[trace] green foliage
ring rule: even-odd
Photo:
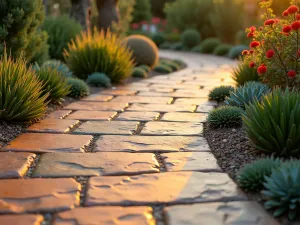
[[[185,65],[185,64],[182,60],[178,59],[173,59],[172,62],[177,64],[177,65],[181,67]]]
[[[151,69],[149,66],[145,65],[141,65],[138,67],[142,69],[146,72],[148,73],[152,70]]]
[[[235,82],[236,82],[238,86],[243,85],[247,82],[250,81],[259,81],[259,77],[257,72],[255,68],[250,68],[249,65],[249,61],[245,59],[240,58],[239,62],[238,67],[233,69],[232,77]]]
[[[165,3],[169,2],[173,2],[175,0],[151,0],[151,10],[154,17],[165,18],[165,14],[163,10],[164,8]]]
[[[171,71],[176,71],[180,69],[180,65],[179,65],[175,62],[171,61],[173,60],[165,59],[161,59],[160,62],[160,64],[165,65],[171,68],[173,70]]]
[[[272,173],[270,177],[266,177],[266,181],[264,184],[265,190],[261,191],[263,195],[267,200],[264,205],[266,209],[274,209],[273,216],[277,217],[282,215],[287,212],[289,220],[294,220],[299,215],[300,205],[300,194],[299,190],[300,184],[300,160],[294,160],[287,162],[283,163],[279,168],[273,169]]]
[[[79,79],[75,78],[68,78],[67,81],[70,86],[70,91],[68,95],[68,96],[76,98],[82,98],[89,95],[89,88],[87,84],[83,81]]]
[[[147,73],[143,68],[139,67],[135,67],[132,72],[132,76],[135,77],[140,78],[144,78],[148,77],[148,74]]]
[[[98,72],[94,73],[88,76],[87,81],[86,80],[87,84],[88,84],[92,86],[99,87],[103,86],[104,87],[111,87],[111,81],[110,79],[106,74],[102,73],[96,73]]]
[[[41,54],[47,40],[47,34],[38,30],[38,28],[44,19],[44,10],[42,0],[0,0],[0,22],[1,26],[0,31],[0,55],[4,54],[4,45],[14,58],[19,57],[23,51],[23,55],[28,62],[32,61],[33,57],[37,54]]]
[[[213,54],[217,55],[218,56],[223,56],[227,55],[230,50],[232,47],[231,45],[227,44],[221,44],[219,45],[214,49]]]
[[[210,127],[215,128],[224,128],[222,127],[229,128],[239,126],[242,124],[242,115],[243,111],[240,108],[232,106],[221,106],[221,107],[214,109],[208,114],[207,121]]]
[[[242,55],[242,51],[247,50],[248,48],[247,46],[243,45],[238,45],[233,47],[232,47],[228,54],[228,56],[232,59],[237,59],[241,57]]]
[[[236,43],[238,43],[240,45],[249,45],[251,41],[251,39],[247,37],[247,32],[246,34],[245,30],[241,30],[237,32],[235,37],[236,41]]]
[[[171,48],[173,50],[182,50],[183,48],[183,44],[181,42],[177,42],[173,44],[172,43]]]
[[[269,158],[263,158],[265,159],[260,159],[253,162],[244,166],[244,167],[240,172],[237,178],[237,179],[239,186],[247,191],[257,192],[262,190],[265,179],[266,176],[270,176],[272,172],[272,169],[277,168],[280,166],[281,162],[279,159]]]
[[[245,85],[238,87],[235,91],[231,92],[229,97],[227,97],[225,103],[228,105],[240,107],[240,108],[245,109],[247,104],[248,105],[256,100],[260,101],[260,99],[270,92],[270,88],[266,85],[259,82],[250,81],[250,82],[245,83]]]
[[[165,36],[166,41],[172,43],[176,42],[180,42],[180,34],[178,33],[173,32],[171,33],[166,33]]]
[[[154,67],[158,60],[158,49],[154,42],[150,39],[144,36],[140,35],[130,35],[132,36],[128,36],[125,40],[125,42],[129,49],[132,50],[133,54],[133,58],[136,64],[141,65],[146,65],[152,68]]]
[[[97,72],[105,73],[109,77],[113,83],[118,83],[129,76],[133,67],[132,54],[130,50],[123,44],[121,39],[117,38],[116,35],[108,31],[105,34],[104,31],[98,32],[96,29],[92,32],[82,32],[80,36],[77,36],[75,40],[71,42],[68,46],[68,50],[65,50],[64,55],[67,64],[69,68],[73,71],[74,75],[81,79],[87,79],[88,75]]]
[[[80,24],[71,19],[67,16],[61,16],[57,17],[50,17],[46,18],[42,27],[42,29],[46,31],[48,34],[48,43],[50,47],[49,52],[51,58],[54,59],[63,60],[63,49],[67,48],[68,43],[73,39],[80,33],[82,29]]]
[[[165,38],[163,34],[161,33],[155,33],[152,35],[152,39],[155,44],[159,47],[165,42]]]
[[[49,46],[47,42],[48,36],[49,35],[45,32],[39,29],[37,32],[38,34],[33,37],[33,39],[32,43],[39,42],[39,40],[42,40],[39,46],[34,53],[34,54],[30,60],[30,63],[37,63],[40,65],[42,64],[49,59]]]
[[[72,73],[66,64],[58,60],[56,60],[52,59],[54,60],[49,60],[43,63],[42,66],[43,67],[49,67],[55,69],[65,76],[66,77],[71,77],[72,75]]]
[[[202,49],[201,45],[198,45],[194,47],[190,50],[193,52],[201,53],[201,49]]]
[[[151,17],[152,17],[151,12],[151,7],[150,0],[136,0],[136,2],[134,6],[133,14],[133,18],[132,22],[135,23],[137,23],[143,21],[150,21]]]
[[[172,68],[164,64],[160,64],[154,67],[154,71],[155,71],[159,73],[170,73],[172,72]]]
[[[159,47],[161,49],[171,49],[172,45],[170,42],[166,42],[162,43]]]
[[[214,100],[220,102],[226,100],[224,99],[230,95],[230,92],[234,91],[234,87],[230,86],[225,86],[221,85],[223,86],[216,87],[212,90],[210,92],[208,96],[209,100]]]
[[[206,39],[201,43],[200,48],[200,52],[203,53],[213,53],[216,47],[220,45],[221,43],[219,39],[215,38],[210,38]]]
[[[246,107],[246,114],[244,117],[244,126],[248,136],[254,144],[257,150],[263,152],[271,154],[274,153],[283,156],[299,156],[300,151],[300,113],[300,94],[295,91],[289,91],[287,90],[284,92],[276,88],[273,92],[263,98],[261,102],[257,100],[251,105]]]
[[[15,61],[10,57],[8,57],[5,50],[3,55],[0,60],[0,120],[9,121],[18,121],[25,122],[33,120],[38,118],[44,115],[46,111],[46,104],[45,102],[49,94],[42,95],[42,84],[35,75],[32,69],[26,67],[26,61],[20,58],[16,58]]]
[[[201,39],[201,35],[200,34],[197,30],[193,29],[187,29],[182,33],[181,38],[181,40],[184,46],[191,48],[196,46],[200,43]]]
[[[35,71],[35,73],[39,80],[42,82],[43,86],[43,95],[48,96],[48,101],[60,102],[62,98],[68,94],[70,88],[68,84],[65,76],[61,74],[58,70],[48,67],[43,67]]]

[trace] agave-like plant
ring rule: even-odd
[[[214,100],[220,102],[226,100],[224,99],[230,95],[230,92],[234,91],[234,87],[230,86],[226,86],[222,85],[218,87],[216,87],[212,90],[210,92],[208,96],[209,100]]]
[[[255,68],[250,68],[249,66],[249,62],[246,58],[244,59],[240,58],[239,60],[238,67],[233,69],[232,76],[233,80],[237,83],[238,86],[243,85],[247,82],[252,81],[259,81],[259,77],[257,72]]]

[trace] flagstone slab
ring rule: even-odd
[[[100,102],[105,102],[113,98],[113,96],[107,95],[100,95],[103,93],[101,92],[97,94],[90,95],[82,99],[81,100],[81,101],[85,101]]]
[[[79,101],[70,104],[65,107],[65,109],[79,110],[92,111],[121,111],[126,107],[128,106],[128,103],[123,102],[125,103],[106,102],[93,102],[83,101]]]
[[[45,119],[35,123],[27,128],[27,131],[36,132],[55,133],[67,133],[73,128],[81,122],[77,120],[72,120],[52,119]]]
[[[219,104],[215,101],[206,100],[208,99],[206,98],[177,98],[174,103],[176,105],[180,104],[197,105],[207,105],[216,106]]]
[[[151,121],[156,120],[159,116],[160,114],[157,112],[124,112],[120,114],[119,114],[117,118],[113,119],[115,120],[120,121]]]
[[[163,115],[163,117],[159,120],[162,121],[181,122],[203,122],[206,120],[207,114],[201,113],[194,113],[170,112],[172,113],[167,113]]]
[[[84,152],[84,148],[86,148],[91,142],[93,137],[89,135],[78,135],[60,134],[24,133],[8,144],[8,145],[1,149],[3,151],[13,151],[41,153],[46,152]]]
[[[130,136],[108,135],[100,136],[95,145],[95,151],[114,152],[170,152],[201,151],[209,151],[210,149],[207,142],[203,137],[199,137],[167,136]]]
[[[167,171],[190,171],[211,172],[222,172],[222,171],[218,165],[216,160],[215,158],[211,153],[207,152],[181,152],[179,153],[172,153],[162,154],[161,156],[165,164]]]
[[[166,221],[167,225],[233,225],[279,225],[281,224],[271,217],[259,204],[255,202],[250,202],[245,201],[241,202],[217,203],[205,203],[189,205],[176,206],[172,206],[165,208]]]
[[[136,95],[139,96],[146,96],[163,97],[167,97],[186,98],[207,98],[209,91],[200,90],[192,91],[189,89],[179,89],[174,92],[170,93],[159,92],[143,91],[140,92]]]
[[[98,121],[98,120],[102,121],[102,120],[106,121],[110,119],[111,118],[116,115],[116,112],[114,111],[88,111],[80,110],[78,111],[77,111],[68,116],[66,119],[71,119],[82,120],[86,121],[87,120],[93,121],[92,120]]]
[[[147,122],[143,128],[141,132],[141,135],[165,135],[170,135],[177,136],[175,135],[182,136],[189,136],[202,135],[203,131],[203,125],[200,123],[196,123],[176,122]]]
[[[43,221],[43,216],[38,214],[29,214],[25,215],[0,215],[0,224],[3,225],[41,225]]]
[[[137,174],[159,172],[159,165],[154,154],[147,153],[145,154],[138,153],[134,154],[128,153],[106,152],[102,152],[100,153],[72,153],[74,154],[66,153],[48,153],[44,154],[40,157],[39,162],[33,174],[33,177],[61,177],[84,176],[92,176],[115,175],[133,175]]]
[[[107,206],[103,207],[99,207],[77,208],[67,211],[59,213],[54,216],[54,221],[53,225],[74,225],[69,222],[72,221],[76,221],[76,225],[114,225],[112,224],[121,225],[155,225],[155,220],[153,216],[153,211],[151,207],[142,207],[144,206],[136,207],[127,207]]]
[[[172,100],[172,98],[166,97],[155,97],[137,96],[118,96],[113,99],[109,101],[112,102],[118,102],[135,103],[154,103],[167,104],[171,102]]]
[[[134,103],[127,108],[126,111],[141,111],[146,112],[144,111],[161,112],[191,112],[195,111],[196,107],[195,105],[182,105],[164,104],[144,104]]]
[[[214,106],[206,105],[200,105],[199,107],[198,105],[196,112],[207,113],[208,113],[214,109],[215,107]]]
[[[180,89],[195,90],[199,90],[201,86],[202,85],[196,84],[192,85],[188,84],[189,85],[182,83],[184,84],[177,84],[170,86],[175,89]],[[169,87],[169,85],[157,83],[153,83],[155,84],[150,84],[152,85],[148,87],[155,88],[160,88]],[[141,91],[143,91],[142,89]]]
[[[131,135],[136,132],[137,126],[138,126],[138,122],[126,121],[88,121],[79,126],[73,133],[80,134],[122,134]]]
[[[93,177],[89,179],[87,187],[87,194],[85,202],[85,206],[100,205],[121,205],[126,204],[139,205],[165,203],[173,204],[182,203],[190,203],[205,202],[220,201],[245,200],[246,196],[241,192],[233,181],[224,173],[212,173],[190,172],[174,172],[170,173],[145,174],[134,176],[121,176],[99,177]]]
[[[62,119],[68,115],[73,111],[70,110],[57,110],[53,112],[48,115],[47,118],[54,119]]]
[[[117,89],[115,90],[105,90],[100,93],[102,94],[115,95],[119,96],[130,95],[134,95],[138,92],[134,90],[121,90]]]
[[[36,212],[51,212],[69,209],[79,205],[79,192],[81,187],[79,183],[72,179],[41,179],[19,179],[1,180],[0,191],[0,213],[13,213]]]
[[[0,178],[18,178],[23,177],[26,173],[31,164],[35,157],[35,154],[31,153],[20,153],[4,152],[0,152]]]

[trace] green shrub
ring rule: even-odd
[[[152,39],[155,44],[159,47],[165,42],[165,38],[163,34],[161,33],[156,33],[152,35]]]
[[[177,33],[171,32],[173,33],[169,33],[165,34],[165,37],[166,41],[171,43],[180,42],[180,35],[181,34]]]
[[[210,92],[208,96],[209,100],[214,100],[220,102],[226,100],[224,99],[230,95],[230,92],[234,91],[234,87],[230,86],[222,86],[224,85],[217,87],[210,91]]]
[[[140,35],[130,35],[132,36],[128,36],[125,40],[125,42],[129,49],[131,49],[133,53],[133,58],[137,65],[146,65],[152,68],[155,66],[158,61],[158,49],[154,42],[150,39],[144,36]]]
[[[48,67],[54,69],[55,69],[61,73],[66,77],[71,77],[72,75],[72,73],[66,64],[58,60],[49,60],[45,62],[42,65],[42,67]]]
[[[121,40],[116,37],[116,35],[108,31],[105,34],[104,31],[98,32],[95,28],[94,32],[84,32],[68,45],[68,50],[65,50],[64,55],[68,66],[74,74],[76,76],[81,79],[87,79],[88,75],[97,72],[105,73],[109,77],[113,83],[118,83],[130,76],[133,67],[132,54],[124,45]]]
[[[41,65],[50,58],[49,55],[49,46],[47,42],[48,36],[49,35],[45,32],[39,29],[37,33],[39,34],[37,35],[35,35],[32,41],[32,43],[39,42],[39,40],[42,40],[40,44],[32,56],[32,57],[29,62],[30,63],[37,63],[40,65]]]
[[[139,67],[135,67],[132,72],[132,76],[135,77],[140,78],[144,78],[148,77],[148,74],[147,73],[144,69]]]
[[[208,114],[207,121],[210,127],[214,128],[218,128],[227,127],[227,128],[239,126],[242,124],[242,115],[243,111],[240,108],[232,106],[221,106],[221,107],[214,109]]]
[[[168,42],[166,42],[162,43],[159,47],[161,49],[171,49],[172,45],[172,44]]]
[[[250,68],[249,65],[249,61],[241,58],[241,59],[239,60],[238,67],[233,69],[232,78],[236,82],[238,86],[243,85],[247,82],[250,81],[259,81],[259,77],[257,72],[255,68]]]
[[[75,78],[68,78],[67,81],[70,86],[70,91],[68,95],[68,96],[76,98],[82,98],[89,95],[89,88],[87,84],[83,81],[79,79]]]
[[[147,73],[148,73],[152,70],[151,69],[149,66],[145,65],[141,65],[138,67],[142,69]]]
[[[194,47],[190,50],[193,52],[201,53],[202,50],[201,45],[198,45]]]
[[[166,59],[162,59],[161,61],[160,59],[160,64],[166,65],[167,66],[171,68],[173,70],[171,71],[176,71],[180,69],[180,66],[176,63],[171,60]]]
[[[244,117],[244,125],[248,136],[254,144],[257,150],[266,153],[274,153],[278,155],[287,156],[293,155],[298,156],[300,155],[300,113],[300,94],[295,91],[283,91],[276,89],[270,94],[264,97],[261,102],[256,100],[251,106],[246,106],[246,114]]]
[[[293,160],[295,161],[286,162],[282,164],[279,168],[273,169],[272,173],[270,177],[266,177],[266,181],[264,184],[265,190],[261,191],[263,195],[267,200],[264,205],[266,209],[273,209],[275,210],[273,214],[276,217],[280,216],[287,213],[290,220],[294,220],[299,215],[300,207],[300,193],[299,189],[300,185],[300,160]]]
[[[172,72],[172,68],[168,66],[163,64],[160,64],[154,67],[154,71],[158,72],[159,73],[170,73]]]
[[[213,54],[217,55],[218,56],[223,56],[227,55],[230,50],[232,46],[228,44],[221,44],[219,45],[214,49]]]
[[[197,30],[193,29],[187,29],[182,33],[181,38],[181,40],[184,46],[191,48],[196,46],[200,43],[201,39],[201,35],[200,34]]]
[[[244,45],[238,45],[233,47],[232,47],[228,54],[229,58],[233,59],[237,59],[241,57],[242,57],[242,53],[243,51],[248,49],[248,47]]]
[[[216,47],[220,45],[222,43],[218,40],[220,39],[212,38],[207,38],[209,39],[205,39],[201,44],[200,51],[202,53],[213,53]]]
[[[94,73],[90,75],[89,75],[86,82],[88,82],[86,83],[92,86],[99,87],[103,86],[104,87],[111,87],[112,85],[111,86],[111,81],[109,77],[106,74],[102,73]]]
[[[63,50],[68,47],[67,46],[70,41],[76,37],[80,33],[82,29],[80,24],[71,19],[67,16],[60,16],[56,17],[50,17],[46,18],[42,27],[42,29],[46,31],[48,34],[48,43],[50,47],[49,51],[50,57],[54,59],[63,60]]]
[[[266,158],[264,159],[260,159],[253,162],[244,166],[244,167],[240,172],[237,178],[237,179],[239,186],[247,191],[255,192],[260,191],[263,189],[263,185],[265,181],[265,177],[271,175],[272,169],[277,168],[280,166],[281,162],[279,159],[270,158]]]
[[[20,121],[24,122],[36,119],[44,115],[46,111],[46,101],[48,94],[42,96],[42,84],[35,75],[33,70],[26,68],[26,61],[20,58],[17,58],[14,60],[6,55],[6,50],[4,50],[4,54],[0,60],[0,120],[9,121]]]
[[[177,64],[177,65],[181,67],[185,65],[184,61],[183,61],[179,59],[173,59],[172,62]]]
[[[136,0],[136,2],[134,6],[133,14],[133,18],[132,22],[135,23],[137,23],[143,21],[150,21],[151,17],[152,17],[151,12],[151,7],[150,0]]]
[[[251,39],[247,37],[247,34],[243,28],[242,30],[241,30],[236,33],[236,38],[235,36],[236,42],[237,43],[240,45],[249,45],[251,41]]]
[[[182,50],[183,48],[183,44],[181,42],[177,42],[173,44],[172,43],[171,48],[173,50]]]

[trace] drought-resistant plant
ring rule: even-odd
[[[31,68],[27,68],[26,61],[21,58],[17,58],[14,60],[6,54],[6,50],[4,50],[4,54],[0,60],[0,120],[9,121],[20,121],[24,122],[39,118],[45,114],[46,110],[46,100],[49,94],[42,95],[43,90],[43,86],[36,76]]]
[[[182,50],[183,48],[183,44],[180,42],[175,42],[177,43],[173,43],[171,46],[171,49],[174,50]]]
[[[229,97],[226,98],[225,103],[228,105],[240,107],[240,108],[245,109],[246,105],[247,105],[254,102],[256,100],[260,101],[259,100],[263,97],[270,92],[270,88],[266,85],[259,82],[255,82],[252,81],[245,83],[245,85],[238,87],[235,91],[231,92]]]
[[[136,0],[133,11],[133,18],[132,22],[135,23],[137,23],[143,21],[150,21],[152,15],[151,14],[151,7],[150,0]]]
[[[72,75],[72,73],[66,64],[58,60],[49,60],[45,61],[42,65],[42,67],[48,67],[54,69],[55,69],[61,73],[66,77],[71,77]]]
[[[179,59],[173,59],[172,62],[177,64],[177,65],[181,67],[186,64],[181,60]]]
[[[290,220],[294,220],[299,213],[300,207],[300,194],[299,190],[300,184],[300,160],[293,160],[284,163],[279,167],[273,170],[270,177],[266,177],[266,181],[264,184],[264,188],[265,188],[262,192],[263,195],[267,200],[264,205],[266,209],[274,209],[273,215],[276,217],[287,213]]]
[[[144,36],[140,35],[130,35],[132,36],[128,36],[125,40],[125,42],[129,49],[131,49],[133,53],[133,58],[136,64],[141,65],[146,65],[152,68],[155,66],[158,60],[158,49],[154,42],[150,39]]]
[[[142,69],[147,73],[148,73],[152,70],[151,69],[149,66],[145,65],[141,65],[138,67]]]
[[[216,47],[220,45],[221,43],[219,39],[215,38],[210,38],[206,39],[201,43],[200,48],[200,52],[203,53],[213,53]]]
[[[193,52],[197,52],[200,53],[201,51],[201,45],[198,45],[194,47],[190,50]]]
[[[160,59],[160,64],[161,64],[165,65],[169,67],[174,71],[176,71],[180,69],[180,65],[179,65],[175,62],[171,61],[173,60],[166,59],[162,59],[161,61]]]
[[[132,77],[143,78],[145,78],[149,75],[148,74],[144,69],[139,67],[135,67],[132,72]]]
[[[224,99],[230,95],[230,92],[234,91],[234,87],[230,86],[225,86],[221,85],[223,86],[216,87],[212,90],[210,92],[208,96],[209,100],[214,100],[220,102],[226,100]]]
[[[219,45],[214,49],[213,54],[220,56],[224,56],[228,54],[228,53],[232,47],[231,45],[227,44],[221,44]]]
[[[249,67],[249,61],[246,59],[244,59],[240,58],[239,62],[237,67],[233,69],[232,75],[232,79],[236,82],[238,86],[243,85],[247,82],[250,81],[259,81],[259,77],[257,72],[256,69]]]
[[[214,109],[208,114],[207,121],[210,127],[215,128],[227,128],[239,126],[242,124],[242,116],[243,110],[237,107],[233,106],[221,106],[221,107]]]
[[[196,46],[200,43],[201,39],[201,36],[199,32],[195,29],[187,29],[182,33],[181,38],[181,40],[184,46],[189,47],[187,48],[192,48]]]
[[[172,68],[164,64],[160,64],[154,67],[154,71],[155,71],[159,73],[170,73],[172,72]]]
[[[272,171],[274,168],[278,168],[281,164],[281,160],[272,158],[263,158],[265,159],[260,159],[248,164],[247,164],[242,168],[237,177],[237,179],[239,186],[247,191],[255,192],[260,191],[263,189],[263,185],[265,181],[265,177],[271,175]]]
[[[70,90],[68,96],[76,98],[82,98],[89,95],[89,88],[87,84],[83,81],[77,78],[68,78],[67,80],[69,87],[70,85]]]
[[[111,81],[110,79],[106,74],[102,73],[94,73],[90,75],[89,75],[86,81],[87,83],[88,84],[92,86],[99,87],[101,86],[106,87],[110,87],[111,85]]]
[[[242,55],[242,53],[243,51],[248,49],[248,47],[244,45],[239,45],[232,47],[229,52],[228,54],[229,58],[233,59],[237,59],[241,57]]]
[[[180,42],[180,34],[175,32],[170,32],[172,33],[166,33],[165,36],[166,41],[171,43]]]
[[[172,45],[170,42],[166,42],[162,43],[159,47],[161,49],[171,49]]]
[[[80,33],[82,35],[76,37],[76,39],[71,41],[68,45],[68,49],[64,51],[64,56],[68,66],[74,74],[79,78],[84,80],[91,74],[95,72],[99,72],[104,73],[110,78],[113,83],[118,83],[129,76],[133,67],[132,54],[130,50],[125,46],[119,38],[114,34],[109,31],[104,32],[102,29],[99,33],[96,29],[93,32],[89,31]]]
[[[159,47],[165,42],[165,38],[163,34],[161,33],[155,33],[152,35],[152,39],[155,44]]]
[[[246,113],[243,119],[244,121],[244,126],[248,136],[255,146],[257,150],[263,152],[271,154],[274,153],[281,156],[289,156],[293,155],[298,156],[300,155],[300,117],[298,116],[300,112],[300,94],[295,91],[283,91],[276,89],[271,93],[264,97],[261,101],[255,100],[250,106],[246,106]]]

